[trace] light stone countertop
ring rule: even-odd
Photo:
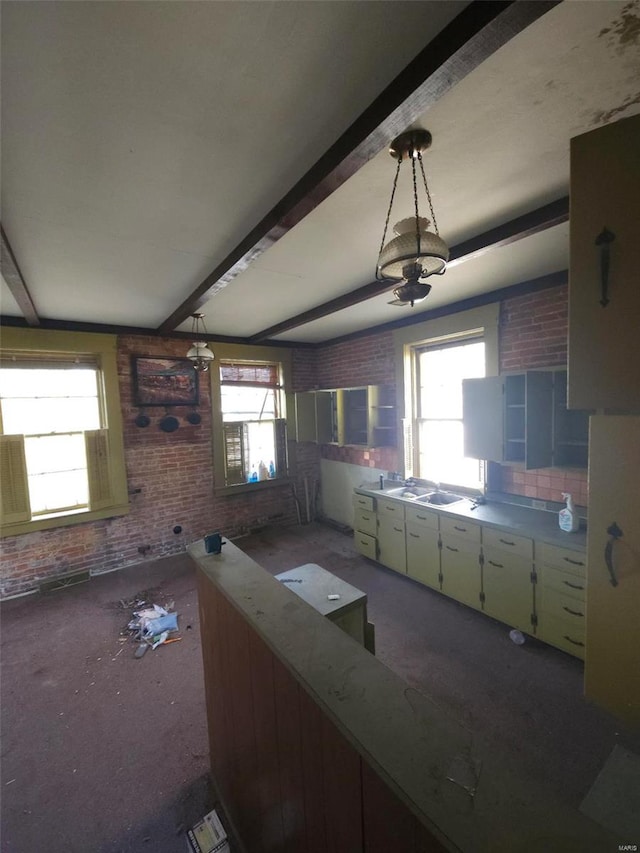
[[[491,501],[472,509],[473,503],[469,497],[448,506],[432,505],[388,494],[379,488],[378,484],[370,483],[356,488],[354,492],[376,498],[382,497],[389,500],[394,500],[406,506],[420,506],[431,511],[457,518],[462,518],[484,525],[530,537],[535,540],[582,552],[586,550],[586,531],[581,529],[574,533],[568,533],[560,529],[558,522],[558,513],[530,508],[511,503]]]

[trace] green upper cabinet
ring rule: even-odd
[[[499,462],[522,462],[528,470],[553,466],[587,467],[588,412],[566,412],[566,371],[550,371],[530,371],[518,374],[463,380],[463,411],[465,456]]]
[[[367,447],[395,446],[397,434],[395,396],[393,386],[370,386],[304,392],[295,394],[296,426],[297,440],[344,445],[355,445]]]
[[[637,283],[640,266],[640,241],[638,233],[640,218],[640,114],[607,125],[571,140],[569,312],[568,356],[569,368],[569,406],[573,409],[615,409],[621,412],[640,412],[640,347],[638,343],[638,318],[640,314],[640,288]],[[608,243],[601,238],[605,229],[613,239]]]

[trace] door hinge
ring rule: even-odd
[[[531,624],[535,627],[537,627],[538,623],[538,619],[537,614],[533,613],[531,615]]]
[[[442,584],[443,580],[443,576],[441,572],[439,572],[438,577],[439,583]]]
[[[442,541],[439,537],[438,539],[438,547],[441,551],[442,549]]]
[[[483,566],[485,561],[483,552],[481,551],[479,555],[479,562],[480,566]]]
[[[532,584],[537,584],[537,574],[535,570],[530,573],[530,577]]]
[[[485,600],[485,593],[481,591],[479,595],[479,598],[480,602],[484,604]]]

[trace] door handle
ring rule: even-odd
[[[618,583],[613,564],[613,547],[616,541],[623,536],[623,532],[619,527],[615,521],[607,528],[607,534],[609,535],[609,539],[605,545],[604,554],[605,563],[609,572],[611,585],[615,587]]]
[[[605,227],[595,240],[595,244],[600,250],[601,297],[600,301],[601,307],[606,307],[610,301],[608,297],[609,270],[610,262],[610,245],[615,239],[615,235]]]

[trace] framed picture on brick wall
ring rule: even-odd
[[[140,407],[155,406],[196,406],[199,402],[198,372],[194,369],[192,361],[186,358],[168,358],[144,356],[132,356],[133,404]]]

